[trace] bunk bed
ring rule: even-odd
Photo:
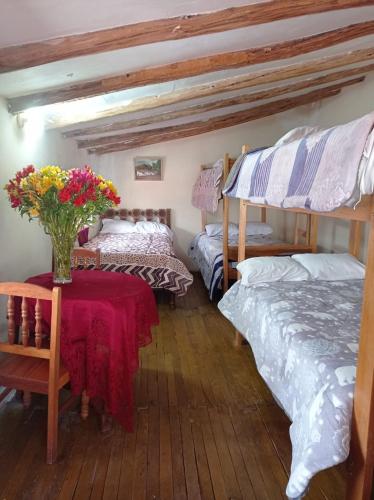
[[[374,279],[374,206],[373,185],[362,190],[364,176],[372,177],[373,172],[364,172],[356,159],[369,133],[374,134],[374,113],[347,125],[323,131],[309,144],[302,168],[294,162],[282,194],[276,201],[266,189],[254,196],[249,186],[236,181],[236,187],[226,185],[224,191],[240,198],[239,246],[238,261],[245,261],[245,230],[248,209],[268,207],[270,198],[274,206],[291,212],[298,211],[314,218],[327,217],[351,221],[349,251],[352,256],[359,256],[363,222],[370,226],[365,280],[321,281],[310,280],[296,282],[286,281],[251,284],[238,282],[225,295],[218,305],[221,311],[235,326],[237,340],[242,336],[248,340],[252,348],[259,371],[280,405],[292,420],[290,431],[293,450],[291,472],[287,489],[288,498],[302,498],[306,491],[311,477],[319,471],[343,461],[349,456],[346,500],[369,500],[372,496],[374,453],[374,340],[372,334],[374,322],[374,293],[372,284]],[[298,199],[288,197],[298,191],[289,189],[296,174],[298,188],[303,183],[311,165],[317,167],[313,173],[313,180]],[[327,172],[342,167],[342,174],[328,178],[323,175],[323,162]],[[325,140],[319,159],[311,160],[308,168],[304,168],[311,156],[321,144]],[[338,142],[339,133],[345,143],[334,159],[332,153]],[[279,175],[273,169],[273,181],[279,190]],[[348,150],[347,137],[353,138],[352,151]],[[295,155],[306,145],[293,145]],[[317,224],[315,224],[315,242],[317,239]],[[268,151],[265,156],[269,157],[275,151]],[[288,161],[292,158],[288,149]]]
[[[299,227],[303,218],[300,213],[296,213],[293,231],[293,242],[287,242],[271,239],[259,241],[249,238],[245,238],[245,258],[264,256],[268,256],[284,254],[316,252],[316,245],[314,239],[316,220],[309,215],[306,215],[306,228]],[[230,198],[223,194],[223,292],[228,291],[229,280],[236,281],[237,277],[236,268],[229,263],[238,261],[238,244],[230,244],[229,237],[230,205]],[[228,179],[230,173],[236,162],[225,156],[224,169],[224,176],[225,184]],[[269,207],[264,206],[260,208],[261,216],[261,222],[266,224],[268,218],[267,214]],[[250,148],[247,144],[242,147],[242,156],[250,152]],[[304,243],[299,242],[303,239]]]
[[[223,292],[227,291],[230,281],[235,281],[237,277],[236,267],[238,251],[238,237],[230,234],[230,201],[229,197],[222,195],[223,203],[223,211],[222,234],[209,236],[206,230],[208,219],[208,213],[206,209],[201,208],[201,232],[195,236],[190,246],[189,255],[198,266],[208,291],[211,300],[219,298]],[[314,252],[316,248],[313,242],[314,220],[308,215],[303,218],[300,214],[296,214],[293,229],[293,242],[286,242],[274,237],[271,229],[267,222],[267,206],[260,209],[261,217],[260,222],[251,222],[249,227],[253,228],[246,237],[246,244],[245,253],[247,258],[267,255],[271,255]],[[219,180],[221,186],[225,184],[236,161],[225,153],[222,166],[222,176]],[[217,169],[217,162],[212,166],[201,165],[201,171],[206,171],[210,169]],[[246,144],[242,149],[243,154],[249,152],[249,148]],[[254,214],[253,221],[255,221],[258,214]]]
[[[144,210],[138,209],[123,209],[111,209],[105,212],[101,218],[104,228],[90,240],[84,243],[83,247],[92,250],[100,250],[100,268],[105,271],[118,272],[134,275],[143,279],[154,289],[166,290],[170,295],[170,306],[175,307],[175,296],[181,296],[187,293],[188,287],[192,284],[193,278],[183,263],[175,256],[173,248],[173,234],[171,230],[171,209],[148,209]]]

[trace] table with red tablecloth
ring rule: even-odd
[[[72,392],[78,396],[85,388],[90,398],[100,398],[105,402],[107,410],[113,416],[128,430],[132,430],[133,414],[133,376],[139,366],[139,348],[152,342],[151,327],[158,323],[158,313],[153,292],[147,283],[140,279],[132,276],[100,271],[72,271],[72,283],[60,285],[62,292],[61,336],[60,334],[61,358],[69,372]],[[26,282],[52,289],[54,285],[52,272],[29,278]],[[43,302],[42,306],[43,320],[50,321],[50,313],[47,309],[51,303]]]

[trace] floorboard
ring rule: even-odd
[[[0,499],[51,500],[116,500],[271,500],[284,499],[291,458],[288,419],[277,405],[257,371],[249,346],[233,347],[233,328],[220,314],[215,305],[209,302],[207,292],[197,275],[193,287],[186,297],[177,300],[177,309],[171,310],[161,296],[159,301],[160,325],[154,329],[153,342],[141,351],[141,367],[134,381],[136,408],[134,433],[128,434],[116,423],[106,435],[99,432],[98,418],[92,410],[87,421],[81,422],[77,408],[67,412],[60,421],[59,461],[51,467],[45,464],[46,440],[46,399],[34,397],[32,409],[25,410],[16,396],[0,406]],[[306,500],[343,500],[345,491],[344,465],[319,473],[313,480]]]

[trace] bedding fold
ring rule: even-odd
[[[374,111],[357,120],[325,130],[320,131],[284,145],[276,146],[255,152],[250,152],[240,156],[231,171],[222,193],[230,197],[241,198],[255,203],[284,208],[304,208],[319,212],[329,212],[345,205],[354,206],[360,199],[363,193],[360,179],[364,174],[359,170],[374,126]],[[373,162],[367,162],[367,165],[373,167]]]
[[[215,213],[218,208],[218,202],[221,197],[221,193],[223,174],[223,160],[218,160],[212,168],[208,168],[201,171],[199,176],[193,187],[192,196],[192,205],[201,210],[205,210],[211,213]]]

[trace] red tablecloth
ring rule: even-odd
[[[148,284],[139,278],[115,273],[89,270],[91,271],[73,271],[71,284],[60,285],[62,290],[61,341],[61,357],[70,374],[72,394],[80,394],[84,388],[91,398],[99,397],[105,401],[108,410],[128,431],[132,430],[133,414],[133,376],[139,365],[138,349],[152,341],[151,326],[158,323],[158,315],[154,295]],[[53,289],[52,273],[47,273],[29,278],[26,282]],[[50,320],[50,304],[44,302],[42,306],[43,318]]]

